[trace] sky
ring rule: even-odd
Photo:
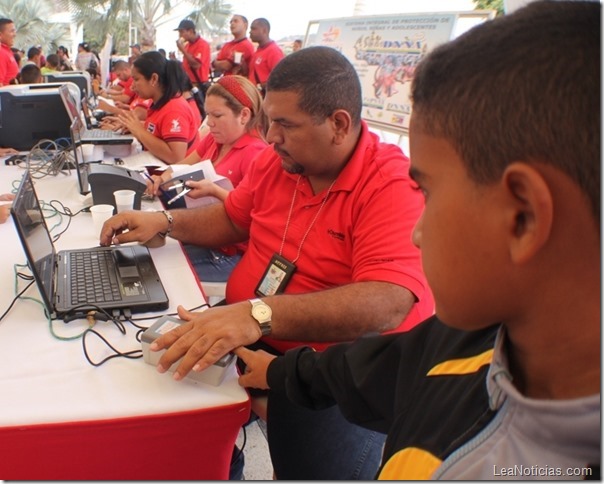
[[[264,16],[271,24],[271,38],[277,40],[293,35],[300,37],[305,35],[309,21],[314,20],[354,16],[355,12],[355,3],[359,9],[357,15],[371,15],[396,13],[465,11],[474,9],[473,0],[340,0],[336,1],[322,0],[302,0],[298,2],[279,0],[226,0],[232,7],[233,13],[239,13],[247,17],[250,23],[256,18]]]

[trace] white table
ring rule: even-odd
[[[240,427],[248,419],[250,404],[247,392],[238,385],[234,367],[218,387],[186,379],[176,383],[169,374],[161,374],[141,359],[115,358],[96,368],[85,359],[81,339],[63,341],[52,335],[41,305],[34,301],[20,299],[0,325],[0,479],[31,480],[60,479],[226,479],[232,449]],[[200,286],[178,242],[169,239],[164,247],[150,250],[170,300],[169,312],[175,312],[179,303],[191,309],[205,302]],[[8,307],[14,296],[14,263],[25,264],[25,256],[11,220],[0,226],[1,249],[0,254],[0,314]],[[79,194],[75,174],[44,178],[35,182],[38,197],[43,201],[60,200],[74,213],[92,201]],[[98,245],[98,236],[94,232],[90,213],[81,213],[72,219],[70,227],[56,244],[57,250]],[[130,326],[125,336],[111,323],[101,322],[94,327],[122,352],[141,348],[135,337],[136,329]],[[19,180],[24,170],[0,164],[0,194],[10,191],[14,180]],[[85,321],[75,321],[66,325],[61,321],[54,321],[54,332],[62,337],[79,335],[87,326]],[[113,352],[98,339],[89,336],[86,340],[90,357],[97,362]],[[24,295],[41,300],[35,283]],[[159,202],[143,202],[142,210],[160,208]],[[158,316],[138,324],[149,327]],[[24,289],[26,281],[19,281],[19,287]]]

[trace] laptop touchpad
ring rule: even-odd
[[[124,249],[114,249],[115,258],[119,273],[121,278],[136,278],[140,276],[138,271],[133,253],[131,249],[126,248]]]

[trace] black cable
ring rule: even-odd
[[[53,235],[53,241],[56,242],[69,228],[71,223],[71,219],[81,213],[89,211],[89,207],[85,207],[74,213],[72,212],[70,208],[65,206],[61,201],[54,199],[47,203],[55,212],[63,216],[68,217],[66,226],[58,233]],[[60,204],[60,209],[56,207],[52,204]]]
[[[124,357],[130,359],[138,359],[143,357],[143,353],[141,349],[132,350],[127,352],[120,352],[114,347],[99,333],[93,329],[90,328],[83,332],[82,338],[82,342],[84,354],[86,358],[90,364],[96,367],[100,366],[111,359],[118,357]],[[98,362],[92,361],[88,353],[86,346],[86,336],[89,334],[93,334],[97,336],[110,348],[116,353],[110,355]]]
[[[3,319],[8,313],[12,308],[16,302],[25,292],[33,283],[34,283],[33,278],[30,283],[20,292],[15,296],[13,300],[5,311],[0,317],[0,321],[4,320]],[[22,276],[24,275],[20,275],[20,277],[27,278]]]

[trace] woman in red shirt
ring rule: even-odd
[[[133,112],[124,112],[119,114],[119,120],[139,141],[145,149],[158,158],[169,164],[179,162],[195,150],[199,142],[198,129],[198,122],[187,102],[182,95],[182,78],[186,75],[179,61],[167,60],[159,52],[151,51],[143,54],[135,60],[132,69],[133,84],[132,89],[141,98],[154,100],[143,125]]]
[[[268,127],[266,116],[262,108],[262,99],[258,89],[246,78],[234,75],[222,77],[207,90],[205,101],[206,121],[209,132],[200,142],[196,150],[177,164],[194,164],[200,161],[210,159],[217,174],[228,178],[234,188],[240,183],[256,155],[266,148],[267,144],[264,138]],[[208,282],[223,282],[227,280],[232,269],[239,260],[246,245],[231,246],[213,250],[185,244],[187,253],[201,280]],[[193,189],[189,194],[192,198],[213,197],[221,201],[225,200],[228,194],[228,190],[208,180],[186,183]],[[155,184],[152,190],[155,194],[159,193],[159,184],[170,179],[175,173],[170,169],[160,177],[156,177]]]

